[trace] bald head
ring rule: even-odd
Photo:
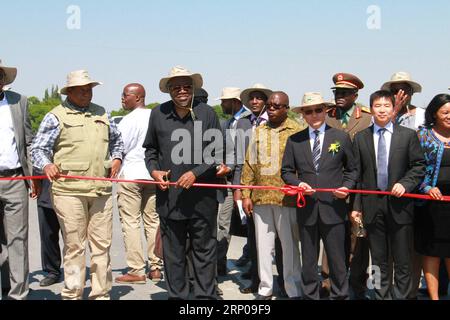
[[[283,102],[282,104],[289,106],[289,97],[285,92],[281,91],[276,91],[272,93],[268,100],[269,101],[275,97],[276,96]]]
[[[141,84],[135,83],[131,83],[126,86],[123,90],[122,97],[122,105],[125,110],[133,110],[137,108],[141,108],[145,107],[145,98],[146,94],[145,89]]]
[[[269,124],[273,127],[277,127],[283,123],[286,120],[289,108],[289,98],[287,94],[281,91],[276,91],[271,94],[268,100],[266,105],[267,107],[267,111],[269,119]]]

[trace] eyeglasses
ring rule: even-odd
[[[289,106],[285,104],[268,104],[266,105],[267,109],[281,110],[279,109],[283,108],[287,108]]]
[[[194,85],[178,85],[174,86],[169,86],[169,90],[179,92],[183,90],[184,91],[188,91],[192,90],[193,86]]]
[[[324,112],[324,108],[314,108],[316,109],[312,109],[303,111],[304,115],[308,115],[308,116],[313,114],[313,112],[317,114],[320,114]]]

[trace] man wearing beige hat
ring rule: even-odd
[[[224,143],[225,157],[224,162],[229,172],[226,176],[227,183],[232,185],[236,160],[236,147],[235,143],[239,143],[236,139],[236,130],[239,119],[249,116],[251,112],[243,106],[240,99],[241,89],[234,87],[224,87],[221,96],[216,100],[221,100],[221,105],[223,112],[227,115],[231,115],[231,118],[224,123],[222,127],[224,136]],[[224,202],[219,204],[218,221],[218,241],[217,256],[218,262],[217,269],[218,275],[222,276],[227,273],[227,253],[231,236],[230,233],[230,228],[233,209],[233,190],[229,189],[228,194]]]
[[[112,285],[112,275],[110,253],[112,237],[112,183],[103,181],[91,181],[63,178],[59,175],[99,177],[116,177],[120,168],[124,149],[122,138],[115,124],[110,118],[103,107],[91,103],[93,87],[102,84],[91,79],[87,71],[81,70],[69,73],[66,86],[60,90],[61,94],[67,95],[67,99],[48,113],[43,119],[32,148],[32,156],[33,166],[39,171],[43,171],[52,182],[52,201],[62,230],[64,243],[64,271],[65,285],[61,294],[62,298],[68,300],[82,299],[85,280],[86,241],[88,239],[91,256],[91,288],[90,299],[109,299]]]
[[[326,108],[330,105],[324,101],[320,93],[311,92],[304,95],[302,105],[293,111],[302,113],[305,120],[308,124],[308,128],[290,137],[287,143],[283,159],[281,172],[284,182],[290,185],[302,187],[306,196],[306,207],[297,210],[303,264],[302,268],[303,292],[306,299],[319,300],[320,281],[317,273],[319,242],[321,238],[329,260],[331,288],[330,298],[334,300],[349,299],[347,275],[345,240],[345,223],[349,210],[348,204],[345,200],[348,196],[347,190],[353,188],[357,180],[356,162],[353,155],[351,139],[348,134],[342,131],[328,126],[325,122]],[[315,193],[314,188],[328,188],[337,189],[332,193]]]
[[[163,247],[165,274],[169,299],[189,299],[190,295],[189,282],[187,278],[186,247],[189,240],[194,275],[193,296],[197,299],[217,299],[215,281],[216,276],[217,220],[218,200],[216,188],[191,188],[194,183],[219,183],[216,173],[216,167],[221,164],[223,157],[222,142],[215,143],[203,137],[206,132],[222,137],[219,120],[213,109],[207,104],[194,100],[193,96],[195,89],[201,88],[203,84],[202,76],[179,66],[171,69],[169,75],[161,79],[159,85],[161,92],[170,94],[171,100],[158,106],[153,110],[146,138],[144,142],[146,166],[152,177],[158,182],[156,210],[160,217],[160,224]],[[167,182],[175,183],[177,187],[168,187]]]
[[[37,197],[40,191],[40,183],[33,180],[31,184],[27,181],[0,181],[0,233],[1,247],[0,253],[1,275],[1,288],[8,292],[8,299],[21,300],[27,297],[29,290],[28,231],[28,189],[31,185],[32,190],[31,194],[33,198]],[[5,86],[14,82],[17,72],[17,68],[4,66],[0,61],[0,134],[2,138],[0,149],[0,178],[10,178],[22,176],[30,176],[31,170],[28,165],[29,159],[29,151],[33,137],[28,110],[28,102],[26,97],[14,92],[4,90]]]
[[[392,92],[395,96],[394,122],[402,126],[415,130],[424,125],[425,119],[425,109],[417,107],[411,104],[413,94],[422,92],[422,86],[415,81],[413,81],[409,73],[400,71],[392,75],[391,79],[382,85],[381,90],[386,90]]]

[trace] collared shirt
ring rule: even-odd
[[[340,119],[342,124],[344,125],[348,125],[348,123],[350,120],[350,119],[352,116],[355,109],[355,104],[353,104],[353,106],[351,108],[344,112],[342,109],[338,108],[337,110],[339,110],[340,114]]]
[[[320,131],[319,135],[320,143],[320,150],[322,150],[324,141],[325,130],[326,128],[326,123],[323,123],[321,127],[317,129],[312,129],[314,128],[309,127],[309,132],[310,140],[311,152],[313,152],[314,143],[316,135],[314,132],[315,130],[319,130]]]
[[[0,136],[2,140],[0,144],[0,170],[5,170],[16,169],[21,167],[15,137],[13,122],[12,118],[11,109],[6,97],[5,93],[2,100],[0,100]]]
[[[238,120],[240,119],[242,114],[246,111],[249,110],[244,106],[242,106],[240,110],[235,114],[233,116],[231,120],[230,119],[230,123],[229,127],[231,128],[235,128]]]
[[[146,180],[153,180],[150,175],[146,167],[144,159],[145,157],[145,150],[142,146],[148,129],[151,110],[143,108],[137,108],[122,119],[118,126],[118,128],[122,135],[122,139],[124,143],[124,157],[120,175],[123,175],[124,179],[131,180],[141,179]]]
[[[386,149],[387,159],[389,162],[390,147],[393,131],[393,124],[394,123],[390,122],[384,127],[387,130],[384,132],[384,136],[386,144]],[[379,130],[381,127],[374,123],[373,137],[374,141],[375,155],[375,159],[377,159],[378,155],[378,143],[380,135]]]
[[[249,185],[272,186],[281,187],[285,185],[281,177],[281,165],[284,152],[288,138],[302,129],[299,123],[288,118],[279,128],[273,128],[267,123],[258,127],[253,137],[247,153],[242,175],[241,182],[244,185]],[[289,197],[278,191],[254,190],[242,189],[243,198],[251,198],[254,205],[262,205],[295,206],[295,197]]]
[[[57,117],[53,113],[48,113],[44,118],[40,125],[38,132],[32,145],[31,159],[34,167],[40,171],[41,173],[46,165],[53,163],[53,151],[56,141],[60,134],[61,130]],[[118,159],[122,160],[124,147],[120,132],[118,130],[117,126],[108,114],[110,124],[109,139],[109,148],[112,159]],[[81,112],[86,112],[86,108],[80,108],[75,106],[66,100],[67,104],[74,110]]]
[[[415,111],[413,115],[410,111],[409,113],[410,108],[411,107],[407,106],[407,112],[401,115],[398,115],[396,119],[396,123],[404,127],[411,128],[409,129],[417,130],[423,126],[425,121],[425,110],[421,108],[417,107],[415,107]]]
[[[252,114],[250,120],[252,124],[253,128],[254,129],[259,126],[266,123],[268,120],[268,115],[267,111],[265,111],[259,116],[255,116],[257,115]]]

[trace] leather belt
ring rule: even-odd
[[[0,170],[0,177],[11,177],[20,174],[22,174],[22,168],[18,168],[16,169],[12,169]]]

